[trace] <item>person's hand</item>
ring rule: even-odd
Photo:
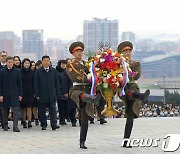
[[[40,100],[40,97],[36,97],[37,100]]]
[[[0,102],[3,102],[3,96],[0,96]]]
[[[64,96],[68,98],[68,94],[64,94]]]
[[[23,100],[22,99],[22,96],[19,96],[19,101]]]

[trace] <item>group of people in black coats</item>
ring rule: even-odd
[[[18,126],[18,122],[20,119],[23,126],[23,128],[32,128],[32,116],[36,126],[38,126],[40,121],[42,130],[46,130],[47,124],[47,118],[46,113],[48,109],[49,113],[50,119],[50,124],[53,130],[59,129],[59,125],[57,124],[57,110],[59,113],[59,124],[62,125],[66,125],[66,120],[72,122],[72,127],[76,127],[76,119],[77,109],[76,104],[73,100],[69,98],[69,90],[72,85],[72,83],[65,71],[68,59],[66,60],[59,60],[57,64],[56,69],[52,67],[51,62],[49,56],[43,56],[41,60],[36,61],[38,62],[31,61],[27,58],[23,59],[21,63],[20,57],[16,56],[12,57],[7,55],[7,51],[1,51],[0,54],[0,124],[4,130],[4,131],[8,131],[9,128],[8,123],[10,112],[12,109],[13,131],[16,132],[20,132]],[[106,123],[105,119],[100,117],[100,123],[102,124]],[[89,119],[90,123],[94,123],[94,119]],[[104,106],[104,99],[101,104]]]

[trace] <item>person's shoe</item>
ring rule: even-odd
[[[71,122],[72,121],[68,118],[67,117],[67,122]]]
[[[42,127],[42,130],[46,130],[46,127]]]
[[[28,121],[28,128],[32,128],[32,126],[31,121]]]
[[[56,126],[51,128],[53,129],[51,130],[55,130],[60,128],[60,126]]]
[[[146,93],[140,93],[134,92],[132,93],[132,97],[135,98],[140,99],[144,104],[148,102],[148,98],[150,94],[150,90],[149,89],[144,92]]]
[[[60,122],[60,125],[66,125],[68,123],[64,122]]]
[[[56,127],[52,127],[52,130],[56,130],[57,128]]]
[[[72,127],[76,127],[76,123],[72,123]]]
[[[94,124],[94,121],[90,121],[90,124]]]
[[[124,141],[123,147],[128,148],[132,148],[132,146],[131,145],[127,145],[127,141]]]
[[[108,122],[104,119],[100,119],[100,124],[103,124]]]
[[[8,131],[8,126],[5,126],[3,127],[4,131]]]
[[[18,127],[14,127],[16,128],[13,128],[13,132],[20,132],[20,131]]]
[[[59,129],[61,127],[57,125],[56,128],[57,129]]]
[[[23,128],[27,128],[27,124],[26,121],[24,121],[22,122]]]
[[[2,124],[2,129],[4,129],[4,126]],[[8,129],[10,129],[9,125],[8,127],[7,125]]]
[[[39,120],[36,119],[35,121],[35,125],[38,126],[39,126]]]
[[[144,104],[148,102],[148,98],[150,94],[150,90],[149,89],[145,91],[145,92],[141,97],[142,100]]]
[[[84,142],[80,142],[80,148],[83,149],[87,149],[87,147],[86,147]]]
[[[92,96],[88,94],[84,94],[84,99],[82,101],[89,103],[93,103],[94,104],[97,106],[99,106],[99,102],[101,98],[101,95],[99,93],[95,96]]]

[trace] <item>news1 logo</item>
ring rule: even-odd
[[[165,152],[174,152],[179,149],[180,145],[180,134],[169,134],[165,136],[163,141],[162,144],[162,150]],[[126,143],[127,141],[127,146],[138,147],[158,147],[160,140],[161,139],[135,139],[129,140],[131,139],[123,139],[121,146],[123,146],[125,141]]]

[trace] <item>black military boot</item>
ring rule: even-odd
[[[35,125],[38,126],[39,126],[39,120],[37,119],[35,119]]]
[[[146,93],[139,93],[133,92],[132,95],[133,98],[137,98],[141,100],[142,100],[143,103],[147,103],[148,102],[148,98],[150,94],[150,90],[149,89],[144,92]]]
[[[81,140],[80,144],[80,148],[83,149],[87,149],[86,145],[85,147],[85,142],[82,142]]]
[[[13,127],[13,132],[20,132],[19,128],[17,127]]]
[[[8,131],[8,126],[5,126],[3,127],[4,131]]]
[[[26,121],[22,121],[23,128],[27,128],[27,122]]]
[[[28,128],[32,128],[32,126],[31,121],[28,121]]]
[[[100,124],[103,124],[108,122],[104,119],[100,119]]]
[[[100,96],[99,92],[96,96],[92,96],[88,94],[84,94],[84,98],[82,100],[83,102],[92,103],[96,105],[97,106],[99,106],[99,102],[101,98],[101,94]]]

